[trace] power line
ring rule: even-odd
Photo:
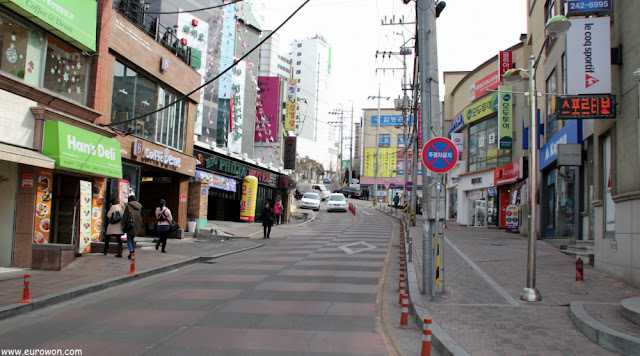
[[[177,104],[181,102],[197,91],[210,84],[225,74],[248,56],[265,42],[282,27],[300,10],[311,0],[307,0],[302,4],[282,23],[253,48],[224,70],[219,73],[218,75],[202,84],[181,97],[163,107],[150,112],[127,120],[119,121],[118,123],[100,124],[100,126],[106,126],[112,129],[117,126],[140,119],[153,114],[157,113]],[[130,133],[125,131],[125,135]]]

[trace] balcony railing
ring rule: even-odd
[[[149,4],[139,0],[114,0],[114,8],[135,25],[146,33],[156,41],[162,45],[188,65],[191,65],[191,47],[183,45],[177,35],[178,24],[171,27],[165,27],[161,25],[159,19],[146,12],[149,8]]]

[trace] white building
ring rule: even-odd
[[[280,40],[280,36],[277,32],[271,36],[272,30],[263,31],[262,36],[265,37],[271,35],[269,39],[263,43],[259,50],[259,58],[258,75],[271,77],[278,76],[287,79],[291,78],[292,70],[292,61],[288,53],[281,51]]]

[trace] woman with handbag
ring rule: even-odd
[[[122,214],[122,210],[119,203],[119,199],[115,197],[110,200],[110,207],[107,216],[108,225],[107,226],[104,239],[104,248],[102,252],[105,255],[107,255],[110,240],[113,236],[118,244],[118,252],[115,257],[122,257],[122,253],[123,247],[121,239],[121,235],[123,235],[122,224],[121,226]]]
[[[162,252],[166,254],[166,247],[168,235],[171,231],[170,230],[172,219],[171,211],[166,207],[166,202],[163,198],[160,201],[160,206],[156,208],[155,213],[157,220],[157,231],[159,235],[159,238],[155,248],[157,251],[161,243],[162,245]]]
[[[128,258],[131,259],[131,253],[135,253],[135,246],[134,239],[137,234],[141,231],[142,227],[141,211],[142,205],[136,201],[135,195],[130,195],[128,199],[128,203],[125,207],[122,216],[121,225],[122,223],[123,230],[127,235],[127,244],[130,252]]]

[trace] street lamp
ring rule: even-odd
[[[537,301],[541,301],[542,297],[536,287],[536,256],[537,226],[536,222],[537,218],[537,177],[538,157],[537,152],[538,130],[538,125],[536,121],[536,97],[537,93],[535,85],[535,71],[545,46],[543,45],[537,58],[532,55],[529,59],[529,69],[523,69],[521,68],[508,70],[503,77],[505,83],[514,83],[527,78],[522,74],[528,74],[530,117],[530,129],[531,133],[529,147],[529,172],[530,188],[529,193],[530,207],[530,232],[528,242],[527,267],[527,283],[520,296],[520,300],[531,302]],[[564,36],[568,31],[571,25],[570,21],[563,15],[557,15],[547,21],[545,28],[546,37],[557,37]]]

